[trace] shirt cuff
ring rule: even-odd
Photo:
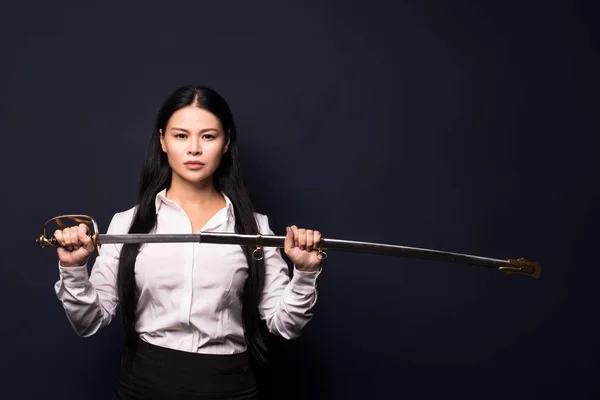
[[[292,280],[291,278],[290,285],[294,292],[305,294],[311,294],[316,291],[317,281],[318,276],[322,273],[322,268],[316,271],[311,272],[307,271],[299,271],[294,265]]]
[[[69,287],[82,286],[88,283],[89,276],[87,268],[87,263],[83,265],[79,266],[69,267],[63,267],[59,262],[58,264],[61,283]]]

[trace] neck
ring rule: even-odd
[[[214,203],[216,201],[222,201],[224,200],[221,194],[217,192],[212,179],[204,181],[200,184],[194,184],[184,181],[174,174],[171,181],[171,184],[166,193],[166,197],[174,201],[175,201],[183,207],[192,206],[203,206]]]

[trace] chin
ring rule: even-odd
[[[192,184],[199,185],[204,183],[211,179],[212,173],[204,171],[197,173],[190,173],[190,171],[186,171],[183,173],[176,173],[181,180]]]
[[[207,176],[204,175],[200,176],[195,176],[189,177],[191,176],[183,177],[185,181],[195,184],[201,184],[206,182],[210,180],[210,176]]]

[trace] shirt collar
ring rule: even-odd
[[[163,203],[165,203],[178,206],[176,202],[166,197],[166,193],[167,189],[163,188],[156,196],[155,199],[155,203],[156,213],[158,214],[159,210]],[[226,202],[227,215],[230,217],[234,217],[233,204],[230,198],[222,192],[220,193],[224,198]]]

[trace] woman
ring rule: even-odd
[[[61,246],[57,248],[60,278],[54,288],[75,331],[82,336],[90,336],[109,324],[120,305],[125,325],[126,341],[124,361],[115,396],[119,399],[143,398],[178,399],[258,399],[256,380],[250,366],[252,361],[265,362],[265,334],[261,329],[262,320],[270,332],[288,339],[296,338],[311,318],[317,296],[316,281],[321,269],[321,260],[315,249],[321,238],[321,232],[292,226],[286,229],[285,252],[294,264],[294,275],[289,279],[288,266],[276,248],[264,248],[263,259],[255,260],[251,248],[243,246],[189,243],[128,244],[124,245],[105,244],[88,277],[87,262],[94,249],[85,224],[53,232]],[[234,232],[246,234],[273,234],[267,216],[255,212],[242,180],[234,119],[227,103],[219,94],[208,88],[187,86],[178,89],[168,97],[159,112],[141,175],[138,204],[133,208],[114,214],[106,233],[171,233]]]

